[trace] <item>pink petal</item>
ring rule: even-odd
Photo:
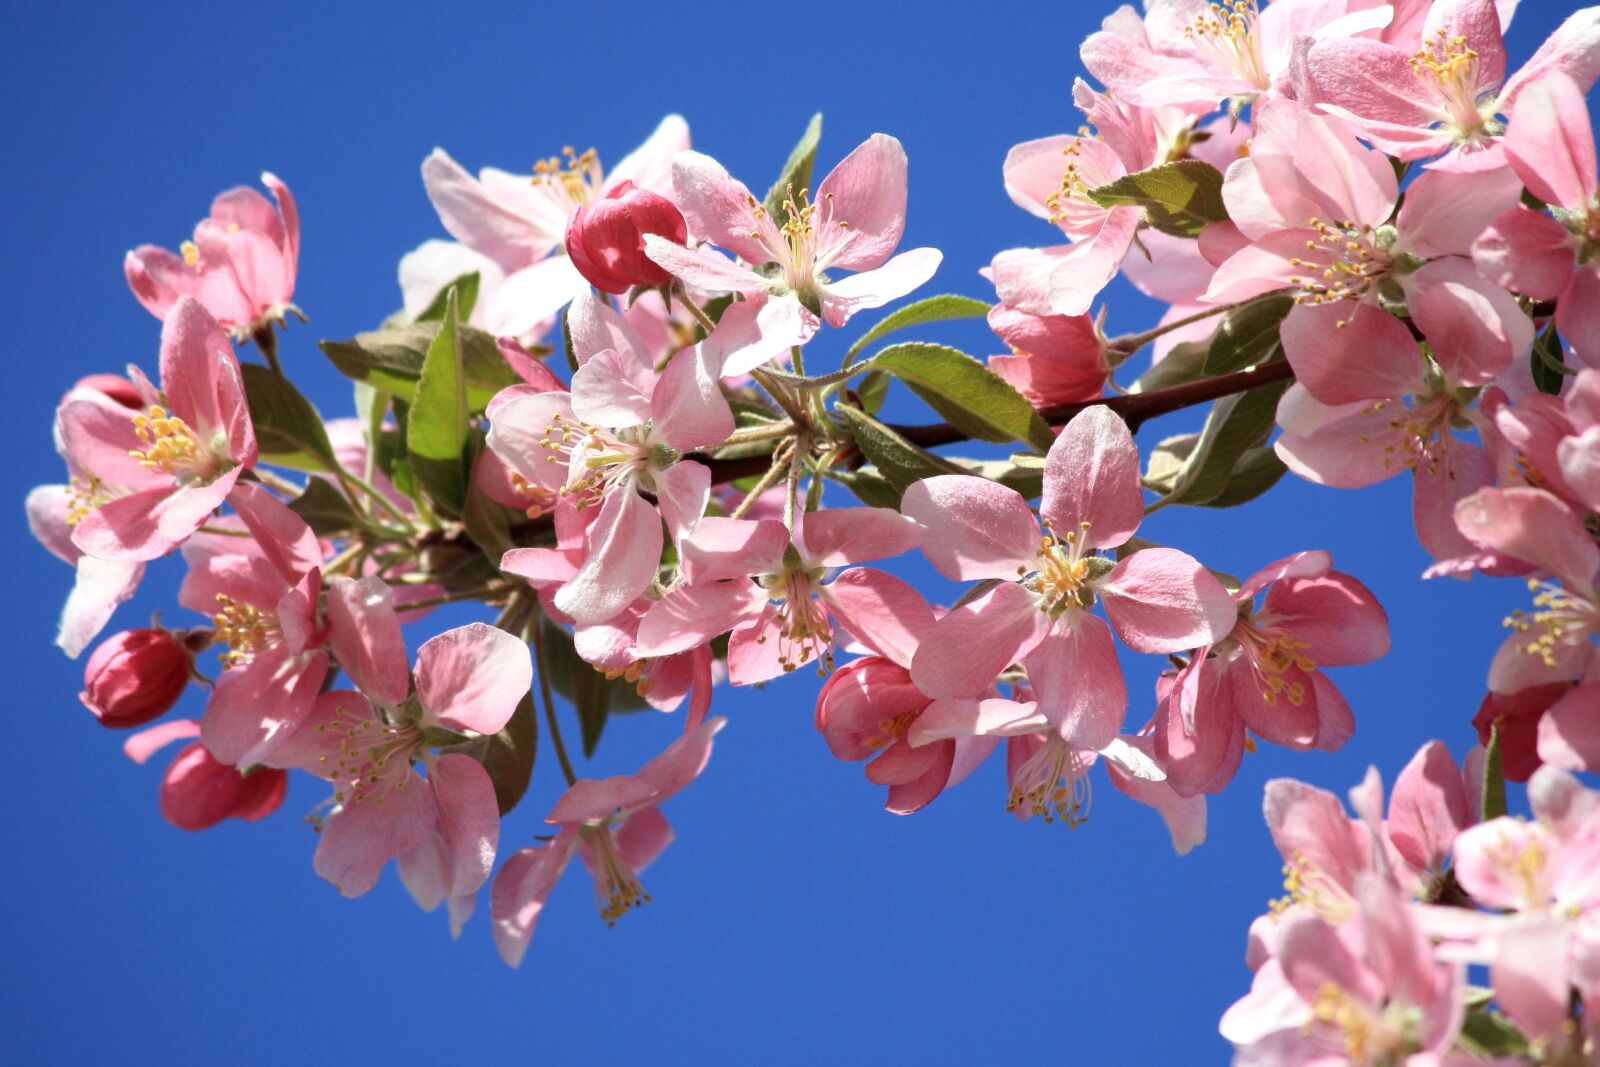
[[[1112,762],[1107,760],[1108,776],[1113,786],[1120,792],[1157,811],[1165,822],[1175,854],[1185,855],[1206,839],[1206,799],[1202,796],[1181,796],[1167,781],[1153,781],[1131,775]]]
[[[726,724],[726,718],[715,717],[684,733],[661,753],[646,763],[636,776],[653,788],[652,803],[659,803],[681,791],[703,771],[709,760],[713,746],[713,738]]]
[[[1307,1003],[1314,1002],[1318,994],[1329,987],[1347,992],[1360,1001],[1369,1004],[1379,1003],[1384,991],[1378,980],[1361,965],[1334,928],[1320,919],[1307,916],[1295,916],[1287,921],[1278,958],[1286,977]]]
[[[230,494],[228,500],[253,536],[255,545],[269,562],[285,585],[293,585],[308,571],[321,565],[323,558],[321,543],[303,519],[286,505],[257,484],[246,483],[236,486]]]
[[[837,241],[846,240],[845,250],[831,259],[834,266],[853,271],[870,271],[883,265],[899,242],[904,226],[907,195],[907,156],[900,142],[893,137],[876,132],[846,156],[820,183],[812,200],[818,206],[822,222],[816,237],[819,248],[831,248]]]
[[[1582,595],[1593,590],[1596,570],[1600,568],[1600,552],[1569,507],[1552,495],[1539,489],[1513,488],[1505,489],[1483,489],[1460,503],[1455,514],[1462,533],[1476,544],[1523,561],[1557,576]]]
[[[923,746],[939,740],[970,737],[1019,737],[1039,734],[1049,728],[1049,722],[1040,711],[1037,702],[1022,702],[999,698],[935,701],[914,721],[907,735],[907,742],[913,746]]]
[[[1115,275],[1128,252],[1142,216],[1141,208],[1115,207],[1108,212],[1101,227],[1091,236],[1072,245],[1055,263],[1049,277],[1048,312],[1063,315],[1076,315],[1088,312],[1094,300]],[[1007,298],[1001,290],[1006,302],[1027,310],[1036,310],[1024,303]]]
[[[680,461],[652,475],[658,509],[674,543],[679,543],[692,532],[702,516],[709,501],[711,476],[710,470],[702,464],[690,461]]]
[[[1600,704],[1600,683],[1591,683],[1572,690],[1555,702],[1539,721],[1537,739],[1538,757],[1549,765],[1569,771],[1594,771],[1600,768],[1600,718],[1592,713]]]
[[[1018,248],[1001,251],[991,261],[989,272],[1001,301],[1007,306],[1035,315],[1050,315],[1055,313],[1051,299],[1051,279],[1057,266],[1070,256],[1086,254],[1073,251],[1078,245],[1062,245],[1043,249]]]
[[[1428,340],[1448,383],[1469,386],[1483,385],[1501,374],[1513,361],[1527,356],[1533,340],[1533,325],[1514,297],[1481,279],[1470,261],[1460,257],[1450,257],[1427,264],[1409,278],[1410,306],[1413,318]]]
[[[681,452],[722,444],[734,430],[734,417],[720,388],[719,369],[710,365],[701,345],[675,354],[661,375],[651,399],[649,410],[654,435],[671,447]]]
[[[644,248],[648,258],[692,288],[721,293],[759,294],[766,292],[767,282],[763,277],[705,246],[692,250],[658,235],[644,234]],[[765,252],[757,252],[757,263],[768,258]]]
[[[552,255],[508,274],[491,301],[497,332],[519,337],[542,334],[558,311],[576,297],[589,291],[589,286],[567,255]]]
[[[768,602],[753,620],[734,629],[729,636],[727,659],[729,682],[734,685],[754,685],[769,681],[815,660],[819,653],[818,643],[812,641],[793,648],[783,634],[783,620],[776,607]],[[821,638],[821,647],[826,648],[831,642],[831,634]]]
[[[1550,833],[1539,824],[1503,816],[1465,829],[1459,834],[1454,845],[1454,872],[1463,887],[1480,906],[1518,910],[1546,903],[1547,888],[1545,864],[1558,854]],[[1521,856],[1535,862],[1525,871],[1519,871],[1515,862]]]
[[[423,644],[418,650],[414,684],[427,723],[484,735],[496,734],[509,720],[518,702],[531,691],[532,665],[528,649],[521,641],[501,629],[481,623],[473,623],[444,632]]]
[[[672,161],[672,178],[676,202],[683,212],[693,234],[729,250],[752,264],[761,264],[772,258],[762,241],[751,235],[760,230],[762,221],[771,229],[771,221],[754,216],[751,205],[760,203],[714,159],[698,152],[685,151],[677,154]],[[676,272],[671,265],[656,257],[656,242],[646,242],[651,258],[670,271]]]
[[[441,149],[436,148],[422,163],[424,185],[446,231],[467,246],[489,257],[509,274],[547,255],[558,242],[558,238],[540,233],[524,219],[488,195],[483,186]]]
[[[1411,184],[1395,221],[1403,250],[1424,258],[1469,254],[1474,242],[1496,217],[1516,207],[1521,195],[1521,182],[1504,167],[1475,172],[1457,173],[1442,171],[1425,171]]]
[[[1358,874],[1368,868],[1368,836],[1350,820],[1338,798],[1331,793],[1291,779],[1273,779],[1266,785],[1264,812],[1273,840],[1285,862],[1294,863],[1302,857],[1309,870],[1327,877],[1333,886],[1353,893]]]
[[[824,588],[823,595],[835,620],[868,649],[908,669],[920,640],[935,624],[934,612],[914,587],[902,580],[879,570],[863,567],[846,570]]]
[[[573,300],[567,314],[566,325],[571,338],[574,355],[581,367],[597,354],[608,349],[616,351],[629,363],[635,365],[648,363],[650,359],[649,349],[629,322],[605,300],[590,292]]]
[[[797,548],[801,548],[804,561],[811,567],[834,567],[899,555],[918,546],[924,531],[917,521],[888,508],[850,507],[809,512],[797,520]]]
[[[1127,703],[1127,693],[1110,628],[1098,618],[1083,611],[1070,610],[1052,625],[1045,637],[1024,655],[1024,664],[1043,711],[1063,739],[1081,748],[1097,750],[1106,747],[1121,730]]]
[[[601,622],[620,613],[649,587],[659,569],[663,539],[659,513],[627,482],[607,493],[597,519],[587,530],[584,561],[572,578],[555,593],[555,606],[579,622]]]
[[[1016,491],[981,478],[962,475],[941,475],[919,480],[908,487],[901,500],[902,513],[923,525],[922,552],[941,574],[956,581],[966,581],[993,578],[1014,580],[1020,571],[1032,570],[1040,547],[1040,528],[1029,506]]]
[[[329,638],[335,657],[358,689],[385,707],[398,709],[410,693],[410,675],[406,648],[389,586],[379,577],[368,577],[357,581],[346,578],[336,579],[328,587],[327,610],[330,628]]]
[[[201,726],[198,721],[190,719],[176,719],[162,722],[139,731],[129,736],[123,745],[124,755],[137,764],[144,764],[156,751],[176,741],[200,737]]]
[[[657,786],[637,775],[616,775],[603,779],[580,779],[564,792],[547,818],[548,823],[562,825],[597,825],[620,811],[629,811],[650,803],[657,791]]]
[[[651,393],[656,385],[656,375],[648,365],[642,365],[614,349],[606,349],[592,354],[573,374],[571,403],[574,415],[585,423],[612,428],[640,426],[651,419]]]
[[[1590,367],[1600,367],[1600,273],[1591,266],[1586,265],[1575,271],[1562,294],[1556,311],[1555,322],[1560,334],[1582,362]]]
[[[1342,303],[1296,306],[1280,327],[1284,350],[1300,384],[1323,404],[1336,405],[1422,392],[1422,365],[1417,345],[1400,319],[1371,305]]]
[[[1135,552],[1120,561],[1096,590],[1120,639],[1135,651],[1162,654],[1210,646],[1230,633],[1239,616],[1234,599],[1216,578],[1189,555],[1175,549],[1156,547]]]
[[[693,534],[685,543],[682,550],[685,573],[691,582],[698,584],[777,572],[782,568],[783,557],[790,546],[790,534],[781,521],[736,519],[719,516],[707,516],[698,523]]]
[[[1067,162],[1064,151],[1082,140],[1065,134],[1018,143],[1008,151],[1002,167],[1005,190],[1015,204],[1036,217],[1048,220],[1056,213],[1047,201],[1059,194]]]
[[[492,870],[499,837],[499,817],[493,782],[481,764],[466,755],[446,754],[434,760],[429,770],[429,780],[436,798],[440,829],[447,845],[451,865],[449,896],[473,894],[486,883]]]
[[[669,823],[657,807],[649,806],[630,813],[619,822],[612,832],[620,858],[637,872],[642,871],[661,855],[674,839],[675,835]]]
[[[111,563],[83,555],[77,562],[74,586],[61,612],[55,641],[65,654],[75,659],[104,628],[117,606],[131,598],[136,591],[144,572],[144,564]]]
[[[1593,6],[1574,11],[1552,32],[1523,66],[1507,80],[1498,100],[1500,110],[1516,120],[1516,109],[1523,93],[1533,86],[1558,74],[1565,74],[1583,94],[1592,87],[1600,70],[1600,13]]]
[[[576,829],[564,829],[553,841],[544,845],[518,851],[508,859],[496,877],[491,892],[491,910],[495,943],[501,957],[509,966],[516,967],[520,965],[545,903],[571,858],[577,838]]]
[[[1533,1040],[1544,1038],[1559,1039],[1567,1023],[1569,1010],[1569,984],[1567,970],[1570,934],[1558,916],[1546,915],[1519,916],[1501,935],[1491,970],[1496,1002],[1505,1015]]]
[[[1323,550],[1308,550],[1299,552],[1269,564],[1254,573],[1241,585],[1237,597],[1241,603],[1252,599],[1263,589],[1274,583],[1293,578],[1320,578],[1331,570],[1331,554]]]
[[[1013,583],[1003,583],[941,618],[923,638],[911,663],[912,680],[929,696],[937,699],[978,696],[984,693],[1005,668],[1027,654],[1044,638],[1050,620],[1039,608],[1035,596]]]
[[[202,720],[202,739],[207,749],[221,762],[235,766],[269,762],[274,747],[291,735],[310,714],[328,670],[328,656],[320,651],[297,657],[280,646],[266,649],[246,665],[225,671],[216,683]]]
[[[414,772],[408,772],[404,787],[387,790],[384,804],[353,803],[342,806],[324,821],[313,863],[316,873],[334,885],[346,897],[362,896],[376,884],[384,864],[392,857],[421,843],[433,831],[438,815],[432,789]]]
[[[831,327],[843,327],[856,312],[882,306],[910,293],[924,284],[935,274],[942,260],[942,252],[933,248],[918,248],[901,253],[879,266],[818,287],[824,318]]]
[[[1495,218],[1471,246],[1474,264],[1482,276],[1495,284],[1541,300],[1551,300],[1559,296],[1571,277],[1575,262],[1573,235],[1551,217],[1520,205]]]
[[[1125,422],[1109,408],[1094,405],[1076,415],[1057,437],[1046,457],[1041,513],[1051,534],[1062,541],[1072,537],[1081,546],[1097,549],[1113,548],[1126,542],[1141,524],[1144,511],[1139,454]]]
[[[671,165],[676,156],[690,147],[690,132],[686,120],[678,113],[665,116],[646,140],[632,152],[618,161],[607,172],[608,185],[625,180],[631,181],[637,186],[666,196],[672,193]]]
[[[1433,741],[1422,747],[1396,779],[1385,826],[1390,839],[1405,860],[1417,868],[1436,871],[1442,869],[1456,835],[1470,823],[1466,791],[1460,771],[1443,742]]]
[[[767,601],[766,593],[744,577],[728,581],[689,585],[672,591],[651,607],[640,624],[636,652],[640,657],[653,658],[682,652],[703,644],[756,614]]]
[[[1386,654],[1390,646],[1387,615],[1370,590],[1354,578],[1338,572],[1328,572],[1318,577],[1292,578],[1276,582],[1267,593],[1263,606],[1275,625],[1283,628],[1310,646],[1306,652],[1320,667],[1345,666],[1369,662]]]

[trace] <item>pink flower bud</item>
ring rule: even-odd
[[[218,761],[198,741],[184,747],[168,768],[161,783],[159,803],[161,813],[168,822],[182,829],[196,831],[208,828],[231,816],[255,822],[280,807],[286,791],[287,773],[281,769],[256,767],[244,772]]]
[[[815,724],[834,756],[847,760],[862,760],[876,755],[900,738],[911,721],[931,700],[914,685],[906,668],[884,658],[870,656],[852,661],[834,672],[819,693],[815,714]]]
[[[105,727],[130,728],[144,724],[162,715],[175,704],[187,684],[191,665],[190,652],[168,631],[157,629],[122,631],[97,646],[86,664],[84,686],[79,698]]]
[[[687,225],[679,209],[664,196],[634,187],[630,181],[619,182],[602,199],[577,209],[568,222],[565,241],[569,256],[584,278],[603,291],[621,295],[634,285],[652,287],[668,283],[670,274],[645,256],[643,236],[652,233],[682,244],[687,238]]]

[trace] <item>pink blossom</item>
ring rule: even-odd
[[[1088,316],[1036,315],[998,304],[988,314],[989,325],[1011,350],[1011,355],[991,356],[986,363],[990,370],[1001,376],[1039,408],[1100,398],[1110,372],[1106,342],[1098,323]]]
[[[230,817],[255,822],[278,810],[286,793],[288,777],[283,770],[258,766],[242,769],[217,761],[199,741],[192,741],[178,753],[163,776],[159,794],[159,810],[168,823],[188,831],[207,829]],[[200,723],[182,718],[154,726],[129,737],[124,746],[125,754],[136,763],[144,764],[154,752],[174,741],[199,737]]]
[[[1525,688],[1514,694],[1487,693],[1472,721],[1480,742],[1487,747],[1493,730],[1497,733],[1504,774],[1508,781],[1526,782],[1542,763],[1539,738],[1545,731],[1542,724],[1551,707],[1574,688],[1569,682],[1559,682]]]
[[[72,542],[84,553],[112,563],[137,563],[160,557],[194,533],[226,498],[243,471],[255,464],[257,449],[237,361],[220,326],[197,300],[180,296],[164,322],[160,354],[162,394],[137,414],[110,400],[100,402],[72,393],[58,414],[64,451],[81,477]]]
[[[708,292],[740,294],[744,299],[726,310],[715,334],[727,376],[744,374],[797,345],[806,343],[823,322],[839,328],[856,312],[881,306],[910,292],[931,278],[943,257],[937,249],[919,248],[893,256],[904,228],[907,193],[907,158],[898,139],[876,133],[851,152],[822,181],[813,200],[805,190],[790,190],[782,224],[714,159],[692,151],[679,154],[672,166],[674,190],[693,234],[740,257],[742,265],[704,246],[694,250],[657,235],[644,236],[647,256],[691,287]],[[770,262],[779,268],[770,275],[754,269]],[[830,271],[855,271],[852,276],[836,280]]]
[[[733,430],[733,417],[703,349],[681,350],[658,375],[634,332],[609,305],[590,297],[575,303],[569,326],[580,362],[571,394],[553,390],[514,398],[492,411],[488,445],[516,475],[545,492],[570,498],[578,509],[597,508],[599,514],[586,531],[584,561],[555,595],[555,605],[575,620],[598,623],[619,613],[640,596],[656,577],[663,542],[660,524],[665,521],[675,544],[695,527],[709,498],[710,472],[704,465],[678,458],[685,451],[721,443]],[[650,492],[657,502],[652,507],[639,493]]]
[[[1539,300],[1558,300],[1555,324],[1583,362],[1600,368],[1600,280],[1594,253],[1600,241],[1600,201],[1597,197],[1596,158],[1590,116],[1581,87],[1558,71],[1527,87],[1521,97],[1525,104],[1510,125],[1504,143],[1509,166],[1533,194],[1557,210],[1555,218],[1519,204],[1497,217],[1472,247],[1479,272],[1496,283]]]
[[[495,941],[504,962],[519,967],[548,896],[576,851],[593,877],[596,907],[610,926],[630,910],[650,901],[637,874],[655,860],[673,839],[673,831],[657,807],[692,782],[704,768],[712,751],[712,739],[727,721],[713,717],[681,737],[634,774],[576,781],[561,797],[546,821],[560,828],[553,841],[511,854],[496,877],[491,894]]]
[[[846,760],[869,760],[864,771],[870,782],[887,786],[885,809],[896,814],[909,814],[922,809],[947,788],[960,781],[992,752],[995,739],[972,736],[941,738],[932,743],[913,747],[907,734],[933,701],[912,682],[909,670],[917,643],[935,623],[935,612],[914,589],[888,575],[876,575],[878,588],[891,593],[895,610],[885,613],[859,641],[871,654],[855,659],[833,672],[817,696],[815,724],[834,756]]]
[[[38,486],[30,492],[26,501],[27,518],[34,537],[56,557],[75,567],[75,583],[61,613],[55,643],[69,656],[75,658],[107,624],[116,607],[133,596],[143,575],[144,563],[116,563],[99,560],[85,554],[72,541],[72,527],[81,515],[81,489],[89,484],[74,473],[74,483]]]
[[[1402,161],[1450,153],[1433,166],[1467,170],[1501,166],[1490,149],[1505,128],[1499,117],[1521,111],[1522,93],[1532,84],[1555,73],[1567,74],[1587,89],[1600,71],[1600,8],[1589,8],[1571,13],[1521,70],[1506,79],[1507,58],[1502,33],[1502,18],[1494,0],[1438,0],[1427,13],[1417,51],[1374,40],[1349,38],[1319,41],[1305,57],[1310,96],[1307,101],[1350,122],[1363,138]]]
[[[922,551],[940,572],[953,580],[999,580],[995,586],[941,618],[919,645],[911,675],[921,690],[941,700],[980,696],[1009,665],[1021,661],[1044,711],[1065,739],[1086,749],[1101,750],[1118,734],[1126,706],[1126,692],[1110,629],[1087,609],[1099,599],[1121,639],[1136,651],[1166,653],[1210,645],[1233,628],[1237,612],[1224,587],[1191,557],[1169,548],[1144,548],[1116,563],[1098,553],[1126,543],[1144,518],[1138,454],[1127,426],[1112,411],[1096,405],[1078,414],[1056,439],[1046,459],[1042,508],[1046,534],[1020,494],[987,480],[960,475],[939,476],[916,482],[905,493],[901,509],[926,527]]]
[[[609,680],[622,679],[634,686],[640,697],[657,710],[674,711],[687,697],[689,704],[685,718],[685,730],[693,729],[702,722],[712,702],[713,660],[710,648],[702,645],[673,655],[650,657],[642,656],[638,650],[639,630],[645,614],[661,598],[647,594],[619,614],[601,623],[579,624],[574,627],[574,647],[579,656]]]
[[[475,178],[438,147],[422,163],[423,182],[445,229],[465,247],[493,262],[500,275],[490,310],[496,332],[518,337],[534,334],[573,298],[587,291],[588,284],[562,247],[569,219],[579,207],[594,202],[623,180],[660,195],[671,195],[669,167],[674,156],[689,146],[689,128],[681,116],[669,114],[640,147],[606,172],[593,149],[580,153],[567,149],[564,156],[537,163],[532,180],[493,167],[483,168]],[[462,270],[448,276],[430,263],[428,272],[434,293]],[[429,255],[442,260],[440,251]]]
[[[335,808],[323,821],[313,867],[345,896],[359,896],[371,889],[387,860],[413,849],[432,849],[437,831],[448,858],[448,896],[457,897],[474,893],[488,878],[495,856],[499,819],[493,784],[481,764],[463,753],[436,754],[432,750],[469,736],[491,736],[503,728],[532,684],[532,664],[526,647],[512,635],[478,622],[444,632],[419,647],[414,675],[407,667],[405,646],[388,587],[378,578],[335,580],[328,593],[334,652],[358,691],[336,691],[319,695],[311,717],[274,752],[274,762],[307,770],[333,782]],[[424,780],[412,766],[416,762],[428,772]]]
[[[917,547],[923,532],[921,525],[887,508],[841,508],[796,515],[793,534],[779,522],[707,517],[681,546],[685,581],[649,609],[640,625],[637,654],[650,657],[680,653],[730,631],[728,663],[730,681],[736,685],[760,683],[819,659],[819,675],[831,670],[835,622],[864,643],[885,627],[893,628],[909,588],[879,571],[862,568],[848,570],[827,582],[829,569],[896,555]]]
[[[1596,661],[1594,640],[1600,633],[1600,553],[1578,514],[1553,495],[1536,488],[1483,489],[1459,503],[1454,514],[1461,533],[1476,546],[1523,563],[1549,578],[1528,580],[1533,595],[1533,612],[1514,612],[1505,623],[1512,631],[1491,662],[1488,680],[1491,692],[1511,695],[1527,688],[1585,677]]]
[[[308,717],[328,672],[328,655],[323,649],[328,625],[320,610],[322,546],[301,517],[257,485],[243,484],[230,497],[239,517],[221,524],[223,528],[242,528],[249,536],[199,533],[184,546],[184,558],[190,569],[177,595],[180,605],[211,618],[215,641],[226,647],[220,658],[224,668],[207,703],[202,736],[207,748],[221,761],[241,767],[270,761],[274,750]]]
[[[95,649],[85,666],[84,687],[79,699],[103,725],[115,728],[137,727],[158,718],[173,707],[187,686],[192,670],[192,654],[180,637],[158,627],[123,632],[112,636]]]
[[[157,318],[168,320],[174,307],[186,296],[197,300],[234,339],[242,339],[285,318],[292,305],[297,270],[300,232],[297,208],[288,187],[273,174],[263,173],[260,180],[274,195],[276,207],[256,190],[241,186],[222,193],[213,201],[210,216],[196,226],[193,241],[184,241],[179,254],[148,244],[127,253],[123,271],[136,298]]]
[[[1319,668],[1366,663],[1387,653],[1389,646],[1388,618],[1372,593],[1356,579],[1332,569],[1329,554],[1312,550],[1280,560],[1253,574],[1233,597],[1237,619],[1219,642],[1196,650],[1157,713],[1156,748],[1175,787],[1182,793],[1217,792],[1230,780],[1247,745],[1246,732],[1289,748],[1336,750],[1353,734],[1354,722],[1348,703]]]
[[[1235,112],[1263,95],[1287,90],[1298,42],[1306,38],[1334,40],[1384,26],[1390,14],[1385,7],[1321,0],[1281,0],[1262,7],[1254,0],[1163,0],[1147,4],[1143,19],[1127,4],[1103,21],[1101,30],[1085,39],[1079,53],[1087,69],[1118,97],[1145,107],[1176,105],[1205,113],[1227,99]]]

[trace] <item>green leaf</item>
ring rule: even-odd
[[[954,426],[972,438],[995,442],[1023,441],[1047,452],[1055,437],[1033,406],[1016,389],[970,356],[946,346],[910,342],[887,347],[875,357],[873,365],[894,375]]]
[[[872,342],[893,332],[912,326],[948,320],[986,317],[992,306],[980,300],[958,295],[946,294],[929,297],[899,308],[874,325],[846,351],[844,366],[850,365],[856,355]]]
[[[246,363],[241,365],[248,406],[262,462],[311,471],[331,471],[339,468],[321,418],[312,404],[284,377],[264,366]]]
[[[432,500],[453,514],[460,514],[465,502],[468,477],[465,453],[471,431],[471,427],[455,298],[449,297],[445,317],[428,348],[409,415],[406,442],[411,464],[421,487]]]
[[[790,154],[777,180],[766,195],[763,206],[780,228],[788,218],[783,204],[789,198],[791,186],[795,194],[809,187],[822,127],[822,114],[819,112],[813,115],[801,137]]]
[[[1170,485],[1159,504],[1203,504],[1219,500],[1229,488],[1236,469],[1247,451],[1264,444],[1274,425],[1277,401],[1287,387],[1288,382],[1277,382],[1218,400],[1212,407],[1200,432],[1187,447],[1176,472],[1170,475]],[[1178,445],[1168,448],[1169,457]]]
[[[484,754],[483,765],[493,784],[500,816],[507,815],[515,808],[525,793],[531,780],[537,750],[538,724],[531,693],[523,696],[504,728],[490,738]]]
[[[1529,1048],[1528,1040],[1518,1027],[1503,1015],[1486,1007],[1476,1007],[1466,1013],[1457,1040],[1471,1052],[1481,1057],[1519,1057],[1525,1055]]]
[[[874,507],[899,508],[902,493],[888,482],[875,468],[868,467],[853,471],[827,471],[829,478],[843,485],[865,504]]]
[[[440,322],[422,322],[394,328],[360,334],[346,341],[321,341],[318,345],[342,374],[409,402],[416,388],[429,348],[440,331]],[[480,412],[500,389],[521,381],[500,354],[494,337],[472,327],[458,326],[469,407]]]
[[[1263,494],[1279,481],[1287,469],[1271,447],[1263,444],[1247,448],[1238,458],[1229,472],[1225,488],[1212,499],[1172,501],[1216,508],[1239,506]],[[1164,439],[1152,449],[1144,482],[1146,487],[1163,494],[1170,494],[1201,436],[1198,432]]]
[[[1565,365],[1561,340],[1552,321],[1536,340],[1531,353],[1531,369],[1534,382],[1540,392],[1558,396],[1563,386],[1565,377],[1576,373]]]
[[[648,706],[633,685],[622,678],[610,679],[578,656],[575,650],[572,636],[546,616],[540,622],[545,664],[551,688],[574,706],[579,719],[584,755],[592,755],[610,714],[638,710]]]
[[[898,507],[898,496],[915,481],[935,475],[968,473],[965,469],[915,445],[867,414],[851,407],[840,405],[835,409],[845,421],[857,446],[865,457],[875,465],[878,473],[895,492]]]
[[[1492,724],[1489,741],[1486,747],[1484,773],[1481,801],[1481,821],[1486,822],[1498,817],[1506,815],[1508,810],[1502,744],[1498,724]]]
[[[886,396],[890,377],[882,371],[872,370],[862,380],[854,391],[860,402],[860,408],[870,414],[874,414],[881,408]]]
[[[441,289],[427,307],[414,318],[413,322],[442,322],[446,312],[447,299],[452,287],[457,291],[459,319],[465,319],[470,317],[479,293],[480,279],[478,272],[474,271],[462,275]]]
[[[1222,196],[1223,174],[1211,165],[1197,159],[1185,159],[1143,170],[1090,190],[1088,195],[1102,207],[1135,206],[1143,208],[1150,224],[1161,232],[1180,237],[1195,237],[1209,224],[1228,220],[1228,215]]]
[[[327,480],[320,478],[310,478],[302,492],[289,506],[320,537],[332,537],[369,527],[368,522],[356,512],[347,498]]]
[[[1202,376],[1216,376],[1269,361],[1280,348],[1279,326],[1294,304],[1292,297],[1285,295],[1274,295],[1250,302],[1225,314],[1211,340],[1202,369]]]
[[[1205,376],[1205,364],[1209,354],[1209,342],[1185,342],[1173,346],[1163,359],[1151,367],[1129,387],[1129,393],[1146,393],[1194,381]]]

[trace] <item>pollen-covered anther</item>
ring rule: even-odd
[[[1484,120],[1478,106],[1477,95],[1479,54],[1471,48],[1464,36],[1452,35],[1441,26],[1410,59],[1411,69],[1418,77],[1431,82],[1455,125],[1464,133],[1469,133],[1481,126]]]
[[[1260,92],[1271,88],[1271,78],[1259,47],[1258,29],[1259,13],[1257,0],[1222,0],[1194,18],[1184,29],[1184,38],[1199,50],[1205,52]]]
[[[1046,823],[1061,821],[1070,828],[1077,828],[1087,822],[1092,802],[1092,785],[1087,773],[1093,757],[1056,736],[1050,736],[1038,751],[1021,766],[1013,777],[1005,808],[1012,813],[1024,808],[1032,815],[1041,815]]]
[[[354,804],[369,801],[381,806],[389,793],[403,791],[411,777],[411,758],[423,743],[422,735],[414,724],[407,722],[388,722],[362,709],[358,711],[340,703],[329,721],[316,725],[316,732],[338,736],[338,745],[331,757],[326,754],[319,757],[335,787],[335,800],[341,804]]]
[[[70,527],[74,527],[90,513],[106,503],[110,499],[99,478],[92,475],[83,476],[73,475],[70,480],[69,489],[65,512],[65,522]]]
[[[1250,625],[1240,628],[1238,638],[1255,671],[1263,700],[1270,705],[1276,705],[1281,698],[1296,708],[1302,706],[1306,697],[1306,683],[1288,675],[1291,670],[1308,673],[1316,668],[1316,663],[1308,654],[1310,646],[1307,642],[1279,628]]]
[[[1558,665],[1557,653],[1564,647],[1600,625],[1600,607],[1576,597],[1559,585],[1530,578],[1527,585],[1533,594],[1533,612],[1514,611],[1504,621],[1504,625],[1528,639],[1521,647],[1526,654],[1539,656],[1546,666],[1553,668]]]
[[[651,901],[649,894],[645,892],[636,872],[620,853],[609,826],[584,827],[582,831],[588,849],[594,882],[594,893],[597,910],[609,928],[629,911]]]
[[[1314,217],[1307,225],[1317,234],[1305,242],[1306,256],[1290,258],[1290,265],[1303,272],[1288,279],[1299,290],[1294,297],[1296,303],[1317,306],[1349,300],[1360,300],[1389,273],[1390,259],[1379,247],[1380,242],[1374,228],[1345,220],[1330,222]],[[1346,319],[1336,324],[1341,327],[1348,323]]]
[[[534,163],[533,185],[549,187],[577,205],[587,205],[597,198],[603,186],[603,174],[596,151],[592,147],[579,154],[572,146],[565,146],[560,156],[552,156]]]
[[[214,465],[214,458],[204,446],[195,432],[184,420],[158,405],[152,405],[147,411],[132,416],[134,431],[145,448],[130,450],[129,454],[144,467],[178,477],[208,475]]]
[[[223,668],[227,668],[247,663],[261,650],[280,636],[278,621],[274,614],[251,605],[234,600],[226,594],[219,593],[215,596],[219,609],[212,617],[215,641],[225,645],[227,650],[220,657]]]

